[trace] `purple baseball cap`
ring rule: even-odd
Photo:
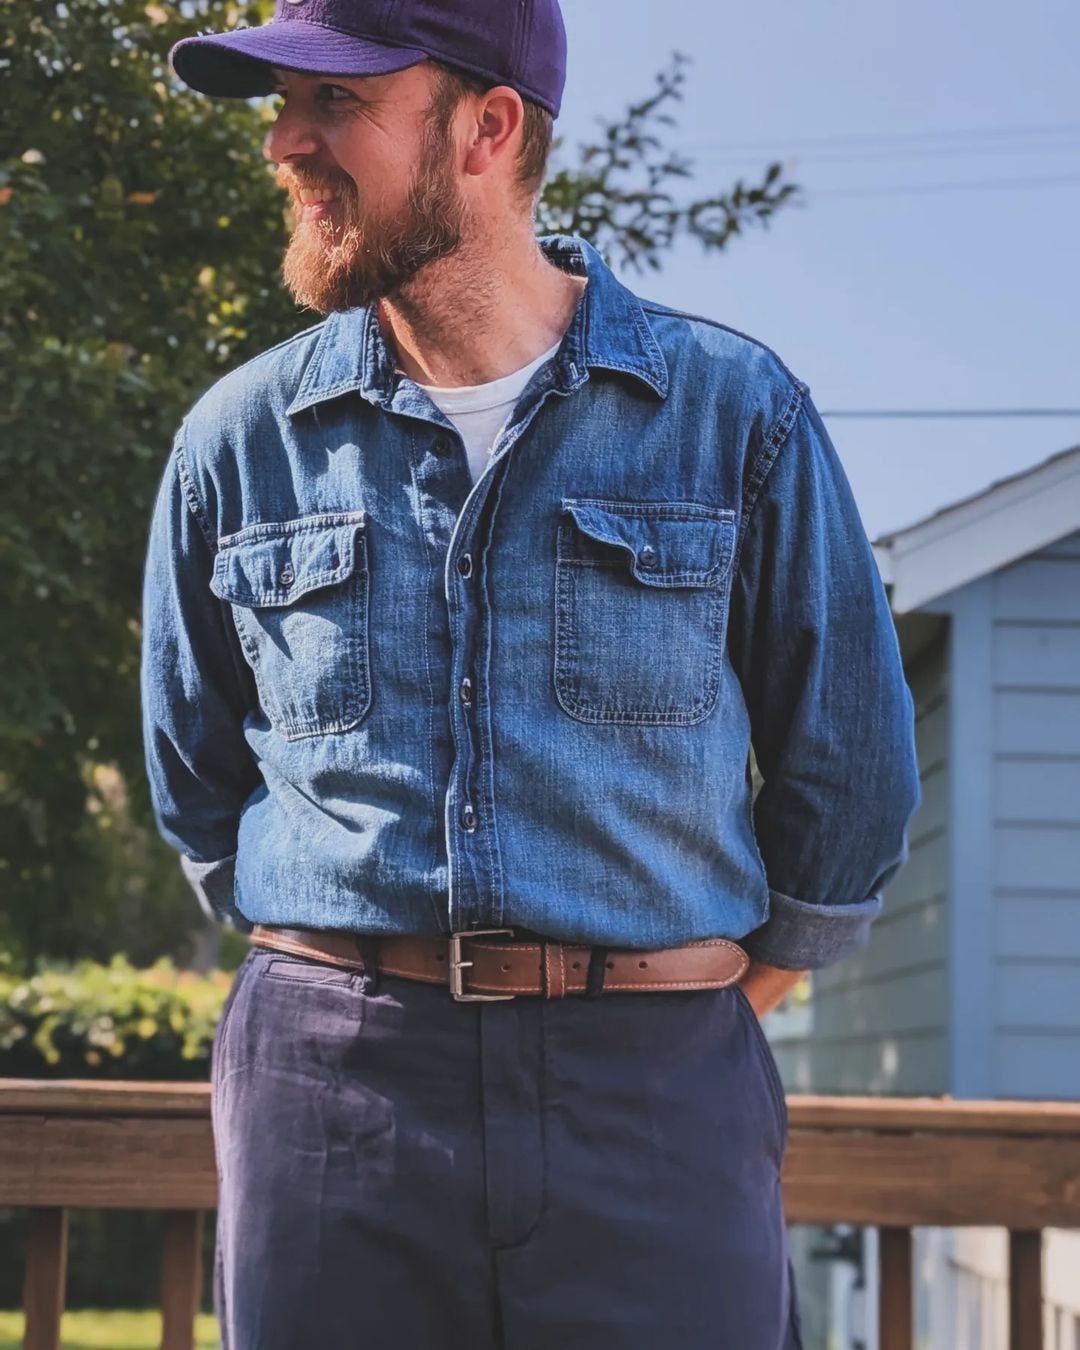
[[[505,84],[558,116],[565,79],[566,35],[558,0],[278,0],[274,16],[266,24],[181,39],[168,53],[176,75],[194,90],[216,97],[248,98],[271,93],[275,86],[271,66],[313,74],[360,76],[390,73],[432,58],[498,84]]]

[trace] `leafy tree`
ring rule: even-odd
[[[166,6],[139,0],[0,0],[0,292],[0,464],[5,488],[0,503],[4,641],[0,657],[0,940],[26,965],[40,955],[105,957],[120,949],[138,963],[168,951],[183,954],[197,912],[171,852],[155,835],[145,782],[138,707],[139,596],[149,514],[172,434],[190,403],[224,371],[314,321],[294,305],[278,279],[286,228],[283,200],[259,151],[271,112],[266,103],[207,100],[180,87],[165,63],[172,42],[196,31],[265,19],[267,4],[196,0]],[[537,217],[539,230],[572,230],[594,241],[611,262],[653,267],[681,230],[720,250],[743,225],[763,222],[796,191],[771,164],[761,186],[678,206],[667,190],[670,180],[690,174],[690,163],[667,151],[652,128],[673,123],[663,106],[680,97],[684,57],[677,56],[653,95],[607,126],[598,144],[579,147],[579,164],[554,169]]]

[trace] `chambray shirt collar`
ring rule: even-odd
[[[668,365],[654,338],[638,298],[617,279],[600,254],[587,240],[575,235],[551,234],[539,237],[538,244],[553,262],[576,275],[587,275],[589,281],[554,360],[554,379],[567,392],[586,382],[589,368],[601,368],[630,374],[652,389],[662,400],[669,390]],[[323,325],[298,389],[286,412],[291,415],[343,394],[356,392],[372,403],[388,407],[400,379],[380,329],[375,305],[330,314]]]

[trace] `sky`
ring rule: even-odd
[[[1080,417],[866,420],[830,415],[851,410],[1053,408],[1080,409],[1080,104],[1075,64],[1080,45],[1080,7],[1075,0],[952,0],[875,0],[832,0],[810,5],[780,0],[735,5],[707,0],[562,0],[569,47],[567,87],[555,132],[564,139],[557,162],[574,163],[576,146],[656,88],[655,78],[677,48],[691,57],[668,143],[694,161],[694,178],[674,181],[678,201],[729,191],[737,179],[758,186],[770,161],[785,162],[785,179],[801,184],[805,206],[780,208],[768,226],[744,233],[722,252],[706,253],[695,239],[681,239],[663,258],[662,271],[615,269],[636,293],[720,321],[767,344],[808,386],[849,476],[867,533],[873,540],[1080,442]]]

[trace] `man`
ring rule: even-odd
[[[226,1350],[556,1350],[788,1350],[801,1344],[780,1187],[788,1121],[778,1071],[759,1020],[805,971],[835,962],[864,945],[885,884],[907,858],[907,822],[919,799],[912,710],[886,597],[843,470],[804,384],[766,346],[715,322],[636,297],[578,236],[534,236],[534,211],[565,77],[565,36],[556,0],[283,0],[269,25],[184,40],[171,53],[179,77],[212,96],[280,94],[284,101],[264,148],[296,210],[283,276],[296,301],[328,317],[217,382],[183,418],[154,505],[144,583],[143,717],[155,815],[208,914],[251,934],[214,1041],[212,1106],[220,1181],[214,1301]],[[752,804],[751,742],[765,782]]]

